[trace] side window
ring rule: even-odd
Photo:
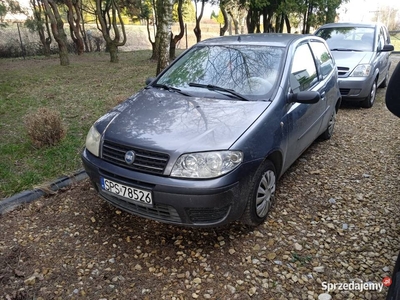
[[[331,55],[329,51],[323,43],[314,41],[310,43],[311,47],[312,50],[315,56],[316,60],[320,67],[321,71],[322,78],[326,78],[326,77],[334,68],[333,60]]]
[[[378,39],[378,48],[379,50],[383,48],[385,44],[385,39],[386,41],[385,35],[382,27],[379,32]]]
[[[390,42],[391,44],[390,35],[388,31],[387,27],[382,27],[381,30],[383,34],[385,42],[385,44],[390,44]]]
[[[307,90],[314,85],[317,81],[317,72],[314,60],[310,49],[308,44],[301,44],[296,50],[293,58],[290,77],[290,84],[291,88],[294,93]]]

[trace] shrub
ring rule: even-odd
[[[66,130],[62,122],[60,113],[54,110],[48,108],[42,107],[37,110],[36,112],[28,114],[26,117],[25,124],[29,138],[30,138],[32,143],[35,147],[40,148],[46,146],[51,146],[55,145],[61,141],[65,136]]]

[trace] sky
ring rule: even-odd
[[[400,1],[396,0],[351,0],[346,4],[345,4],[339,9],[340,17],[340,22],[369,22],[373,20],[375,16],[377,11],[382,11],[385,7],[390,7],[395,10],[396,8],[400,13]],[[382,21],[381,19],[377,21]]]

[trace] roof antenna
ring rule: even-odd
[[[240,42],[241,42],[241,36],[239,34],[237,41]]]

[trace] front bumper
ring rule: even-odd
[[[204,180],[180,179],[142,173],[130,170],[108,163],[93,155],[85,149],[82,154],[83,165],[94,187],[101,197],[115,206],[132,214],[167,223],[199,227],[211,227],[224,225],[240,218],[247,204],[247,189],[251,178],[260,162],[246,163],[230,173],[218,178]],[[100,176],[125,185],[151,191],[153,199],[153,206],[142,205],[128,199],[105,192],[101,187]]]
[[[338,81],[340,92],[343,99],[344,100],[362,101],[369,96],[374,78],[371,76],[367,77],[353,77],[339,78]]]

